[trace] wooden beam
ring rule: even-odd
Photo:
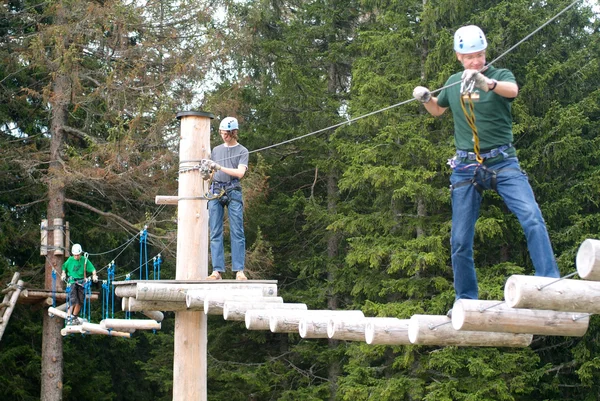
[[[131,297],[126,298],[122,298],[122,310],[132,312],[155,311],[186,311],[191,310],[200,311],[203,309],[189,309],[183,301],[179,302],[169,301],[140,301]]]
[[[403,319],[383,317],[373,317],[375,318],[370,318],[365,327],[365,340],[367,344],[376,345],[404,345],[411,344],[408,335],[409,319]]]
[[[263,296],[263,292],[262,288],[255,288],[251,289],[231,289],[223,291],[205,290],[186,290],[185,301],[188,308],[193,308],[197,307],[204,308],[205,299],[209,296],[224,299],[228,296],[231,301],[236,297],[240,297],[241,299],[262,298]]]
[[[100,327],[105,329],[109,329],[121,331],[127,331],[128,329],[141,330],[161,330],[161,323],[153,320],[131,319],[103,319],[100,323]]]
[[[0,322],[0,339],[1,339],[5,331],[12,313],[19,297],[22,288],[24,284],[23,280],[18,280],[16,287],[10,298],[9,304],[4,311],[2,318],[2,322]]]
[[[533,335],[529,334],[496,333],[488,332],[464,331],[458,331],[453,328],[450,318],[444,315],[413,315],[409,322],[408,336],[411,343],[419,345],[454,346],[500,347],[526,347],[530,345]]]
[[[222,293],[218,294],[213,294],[204,298],[204,313],[208,315],[222,315],[223,313],[224,304],[228,301],[237,300],[242,300],[246,299],[249,302],[255,302],[265,304],[269,303],[278,304],[283,304],[283,299],[282,297],[242,296],[233,296],[226,293]]]
[[[162,312],[158,311],[141,311],[144,315],[160,323],[161,322],[164,320],[164,315]]]
[[[307,310],[307,305],[300,303],[267,303],[251,301],[247,302],[240,302],[236,300],[232,301],[226,301],[223,307],[223,314],[224,320],[233,321],[244,321],[247,311],[254,309],[279,309],[302,310]],[[267,324],[266,329],[269,329]]]
[[[169,284],[158,282],[146,282],[137,285],[135,298],[138,300],[169,301],[185,302],[187,291],[191,290],[208,291],[254,290],[260,289],[263,296],[277,296],[277,287],[276,283],[262,283],[252,280],[242,282],[234,280],[218,280],[220,281],[191,284]]]
[[[344,316],[348,318],[364,318],[363,312],[358,310],[309,310],[303,311],[291,310],[271,310],[269,318],[269,327],[272,333],[291,333],[298,332],[300,320],[306,317],[317,319],[321,317],[327,317],[328,319],[333,317]]]
[[[245,325],[248,330],[270,330],[269,325],[271,309],[256,309],[252,310],[248,310],[245,314]]]
[[[452,325],[455,330],[534,334],[539,335],[566,336],[582,337],[586,333],[589,323],[589,315],[579,316],[570,312],[560,312],[545,310],[517,309],[511,308],[503,301],[493,301],[461,299],[455,302],[452,311]]]
[[[600,310],[600,282],[568,279],[561,279],[533,276],[511,275],[505,284],[504,293],[507,305],[513,308],[521,308],[599,314]]]
[[[374,318],[352,319],[348,319],[341,317],[330,318],[327,327],[327,334],[328,338],[333,339],[351,341],[358,341],[365,342],[365,331],[367,323]]]
[[[579,247],[576,257],[576,265],[578,274],[580,278],[585,280],[600,281],[600,240],[592,239],[586,239]]]

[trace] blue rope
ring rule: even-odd
[[[147,230],[145,227],[140,233],[140,280],[144,280],[143,273],[143,268],[145,263],[145,269],[146,275],[145,279],[148,280],[148,270],[147,239]]]
[[[56,272],[53,268],[52,273],[52,307],[56,307]]]
[[[85,293],[84,304],[83,313],[84,319],[86,316],[86,309],[87,311],[87,319],[89,323],[91,320],[91,299],[92,291],[91,287],[92,283],[90,279],[84,283],[84,295]]]
[[[110,266],[109,266],[107,270],[108,278],[108,286],[111,290],[112,300],[112,313],[111,317],[114,318],[114,282],[116,266],[114,261],[112,261]],[[108,316],[108,299],[107,301],[107,318]]]
[[[162,261],[160,252],[156,257],[153,258],[154,273],[153,276],[155,280],[160,280],[160,269]]]

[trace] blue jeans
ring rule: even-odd
[[[243,205],[242,192],[239,190],[231,190],[226,193],[229,200],[227,207],[229,220],[231,247],[232,263],[232,269],[234,272],[244,270],[245,260],[245,238],[243,222]],[[225,264],[223,230],[224,207],[218,199],[208,201],[210,236],[210,246],[213,270],[221,272],[225,272]]]
[[[524,231],[530,256],[534,266],[536,276],[552,277],[559,278],[559,273],[547,229],[526,174],[520,170],[520,166],[516,157],[512,157],[487,167],[488,170],[476,164],[461,163],[456,166],[451,175],[452,224],[451,237],[451,256],[454,275],[454,286],[457,299],[478,299],[478,287],[473,256],[473,246],[476,220],[478,219],[482,196],[474,185],[469,181],[473,179],[483,189],[492,189],[492,172],[496,171],[496,190],[512,213],[516,215]]]

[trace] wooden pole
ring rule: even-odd
[[[596,314],[600,313],[600,282],[568,279],[560,279],[534,276],[512,275],[505,284],[504,293],[507,305],[513,308],[519,308],[549,310],[569,312],[591,313]]]
[[[585,239],[580,246],[577,253],[576,260],[577,271],[580,278],[585,280],[600,281],[600,240],[592,239]]]
[[[244,321],[247,311],[255,309],[282,309],[303,310],[307,310],[307,305],[300,303],[267,303],[251,301],[250,302],[226,301],[223,307],[223,314],[224,320],[235,321]],[[266,328],[268,330],[268,324]]]
[[[367,344],[376,345],[404,345],[411,344],[408,335],[409,319],[402,319],[382,317],[377,317],[375,318],[370,318],[365,327],[365,340]]]
[[[500,347],[526,347],[530,345],[533,335],[529,334],[496,333],[488,332],[464,331],[456,331],[452,326],[450,318],[444,315],[413,315],[409,321],[408,336],[411,343],[421,345],[454,346]]]
[[[9,321],[11,315],[17,302],[19,295],[24,284],[23,280],[18,280],[15,288],[11,295],[10,299],[9,304],[6,308],[2,317],[2,321],[0,324],[0,340],[4,333]]]
[[[123,331],[127,331],[128,329],[141,330],[161,330],[161,323],[153,320],[139,319],[103,319],[100,323],[100,327],[105,329],[109,329]]]
[[[589,315],[579,317],[573,313],[542,310],[518,309],[510,308],[504,301],[491,301],[460,299],[454,303],[452,310],[452,325],[455,330],[500,332],[509,333],[520,333],[540,335],[565,336],[581,337],[586,333],[589,323]]]
[[[203,196],[208,188],[196,167],[202,159],[210,158],[210,120],[215,117],[211,113],[197,112],[179,112],[176,117],[181,121],[179,156],[180,160],[179,167],[178,214],[176,280],[195,280],[207,278],[208,272],[208,219],[207,202]],[[200,311],[177,311],[175,315],[173,390],[173,401],[207,401],[207,316]],[[185,301],[184,293],[181,301]]]
[[[365,331],[367,323],[374,318],[354,319],[346,319],[343,317],[338,317],[334,318],[330,318],[327,327],[327,334],[328,338],[333,339],[349,341],[365,341]],[[300,334],[302,336],[301,331]]]

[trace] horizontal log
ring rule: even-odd
[[[178,205],[178,196],[164,196],[158,195],[156,196],[155,197],[155,203],[158,205]]]
[[[271,309],[255,309],[251,310],[248,310],[245,315],[245,325],[248,330],[269,330],[269,325]]]
[[[143,314],[151,319],[152,319],[160,323],[161,322],[164,320],[164,315],[162,312],[158,311],[142,311]]]
[[[226,293],[221,294],[215,294],[207,296],[204,300],[204,313],[208,315],[222,315],[223,313],[224,304],[228,301],[242,300],[245,299],[249,302],[281,304],[283,304],[283,297],[268,297],[254,296],[256,297],[248,296],[231,296]]]
[[[303,338],[315,339],[319,338],[347,339],[351,337],[356,338],[358,332],[362,332],[362,335],[358,335],[359,341],[364,341],[364,327],[368,318],[345,314],[332,317],[326,315],[322,316],[311,314],[300,319],[298,327],[299,335]],[[338,337],[334,338],[335,332],[334,324],[337,322]],[[345,332],[343,337],[342,333],[342,327]],[[332,331],[332,336],[328,335]]]
[[[139,300],[167,301],[185,302],[186,298],[186,292],[189,290],[194,290],[217,291],[222,292],[232,290],[245,290],[262,289],[262,296],[276,296],[277,292],[277,285],[268,283],[258,283],[250,280],[244,282],[216,283],[180,284],[155,283],[147,282],[137,284],[136,299]]]
[[[349,318],[364,318],[363,311],[353,310],[281,310],[271,310],[269,318],[269,327],[272,333],[293,333],[298,332],[300,320],[303,318],[308,317],[316,319],[323,317],[329,318],[341,316]]]
[[[452,326],[451,319],[444,315],[413,315],[409,321],[408,336],[411,343],[419,345],[454,346],[500,347],[525,347],[529,346],[533,338],[532,334],[521,334],[469,331],[456,331]]]
[[[134,312],[153,311],[185,311],[189,310],[186,305],[184,301],[177,302],[171,301],[141,301],[134,298],[131,297],[127,298],[122,298],[122,305],[124,311]]]
[[[352,319],[344,319],[344,317],[338,317],[334,318],[330,318],[327,327],[327,334],[328,338],[333,339],[349,341],[358,341],[365,342],[365,332],[367,323],[374,318]]]
[[[137,286],[136,284],[132,284],[130,285],[123,285],[115,286],[114,288],[114,292],[116,296],[121,297],[131,297],[136,298]]]
[[[61,329],[61,334],[63,337],[66,336],[70,334],[82,334],[82,330],[81,326],[67,326]]]
[[[516,308],[547,310],[570,312],[579,312],[596,314],[600,313],[600,282],[568,279],[560,279],[534,276],[512,275],[506,282],[504,290],[505,299],[509,307]]]
[[[374,317],[369,319],[365,326],[365,340],[367,344],[376,345],[406,345],[411,343],[408,337],[408,333],[409,319],[403,319],[383,317]]]
[[[238,296],[244,299],[254,297],[258,298],[263,296],[263,292],[262,288],[255,288],[251,289],[232,289],[224,292],[211,290],[187,290],[185,297],[186,305],[190,308],[195,308],[200,307],[202,310],[204,307],[204,301],[209,295],[232,299]]]
[[[230,301],[226,301],[223,307],[223,316],[225,320],[232,321],[244,321],[245,319],[246,312],[253,309],[276,309],[299,310],[307,310],[307,305],[300,303],[269,303],[249,301],[249,302]]]
[[[592,239],[586,239],[579,247],[576,257],[576,265],[578,274],[580,278],[585,280],[600,281],[600,240]]]
[[[118,330],[118,331],[131,329],[140,330],[161,330],[161,323],[153,320],[131,319],[103,319],[100,323],[100,327],[105,329]]]
[[[109,330],[101,328],[98,324],[88,323],[84,323],[81,325],[77,325],[67,326],[61,329],[61,335],[64,336],[71,334],[96,334],[117,337],[131,338],[131,333],[122,332]]]
[[[452,325],[455,330],[499,332],[559,336],[567,336],[582,337],[586,333],[589,323],[589,315],[578,316],[571,312],[561,312],[545,310],[519,309],[511,308],[503,301],[491,301],[462,299],[455,302],[452,311]]]
[[[52,317],[55,316],[57,316],[63,319],[66,319],[67,317],[67,312],[53,307],[49,307],[48,310],[48,315]]]

